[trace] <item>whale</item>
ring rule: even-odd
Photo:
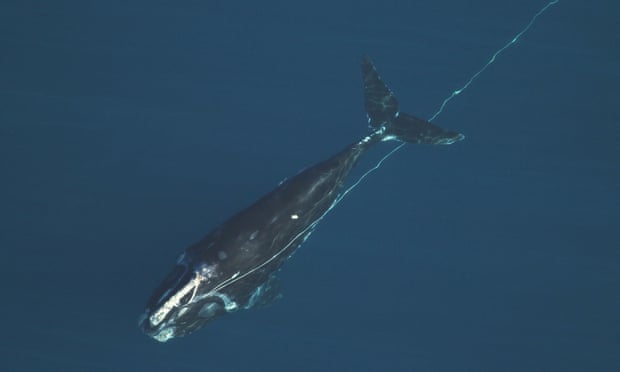
[[[464,139],[464,134],[442,128],[428,121],[400,111],[397,98],[384,82],[370,59],[364,55],[361,64],[364,104],[368,122],[369,132],[331,156],[285,180],[274,189],[209,232],[204,238],[189,246],[179,255],[170,272],[152,293],[138,322],[142,332],[161,343],[191,334],[223,315],[270,304],[281,296],[277,274],[283,265],[308,238],[317,225],[340,200],[349,174],[362,155],[376,144],[383,141],[397,141],[414,144],[449,145]]]

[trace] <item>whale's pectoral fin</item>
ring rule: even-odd
[[[394,139],[411,143],[434,144],[450,144],[464,139],[464,135],[444,129],[427,121],[408,114],[399,112],[399,104],[394,94],[383,81],[369,58],[365,56],[362,61],[362,73],[364,88],[364,104],[368,117],[369,124],[374,130],[383,130],[384,140],[390,140]]]
[[[253,308],[258,308],[266,306],[274,302],[282,297],[280,290],[280,283],[278,279],[275,274],[271,274],[265,282],[258,286],[256,288],[252,293],[245,307],[246,309]]]

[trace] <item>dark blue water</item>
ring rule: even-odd
[[[564,0],[550,9],[435,120],[439,125],[466,133],[466,141],[448,147],[408,146],[392,157],[334,210],[281,272],[284,297],[271,307],[228,315],[190,336],[161,345],[140,333],[136,322],[153,287],[162,279],[182,249],[289,176],[366,133],[359,67],[360,56],[369,54],[407,112],[427,118],[501,47],[523,28],[545,1],[318,1],[263,1],[105,1],[1,2],[0,7],[0,316],[0,370],[18,371],[620,371],[620,175],[620,30],[617,1],[587,2]],[[361,164],[357,176],[393,147],[381,143]]]

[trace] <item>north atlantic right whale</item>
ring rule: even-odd
[[[283,264],[308,237],[316,226],[337,202],[348,174],[361,156],[373,145],[381,141],[393,140],[410,143],[444,145],[452,144],[465,138],[462,134],[444,129],[427,121],[399,111],[399,105],[395,96],[382,80],[371,61],[365,56],[362,61],[364,104],[371,132],[333,156],[310,167],[284,182],[250,206],[231,217],[201,240],[187,248],[178,258],[173,270],[153,292],[139,321],[139,326],[145,334],[161,342],[190,334],[221,315],[269,303],[279,296],[276,274]]]

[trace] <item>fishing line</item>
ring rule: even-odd
[[[513,45],[528,31],[540,15],[541,16],[551,6],[556,4],[561,0],[554,0],[549,2],[542,8],[538,12],[534,14],[530,20],[523,29],[519,32],[507,43],[494,53],[483,67],[473,74],[465,84],[460,88],[452,92],[442,103],[438,110],[428,121],[432,121],[438,117],[443,111],[447,104],[455,97],[464,91],[492,64],[496,61],[496,59],[500,54]],[[389,152],[376,163],[377,164],[367,171],[354,183],[343,192],[334,202],[325,214],[331,210],[337,204],[351,191],[359,185],[367,176],[381,167],[385,160],[386,160],[403,147],[406,143],[401,143]]]

